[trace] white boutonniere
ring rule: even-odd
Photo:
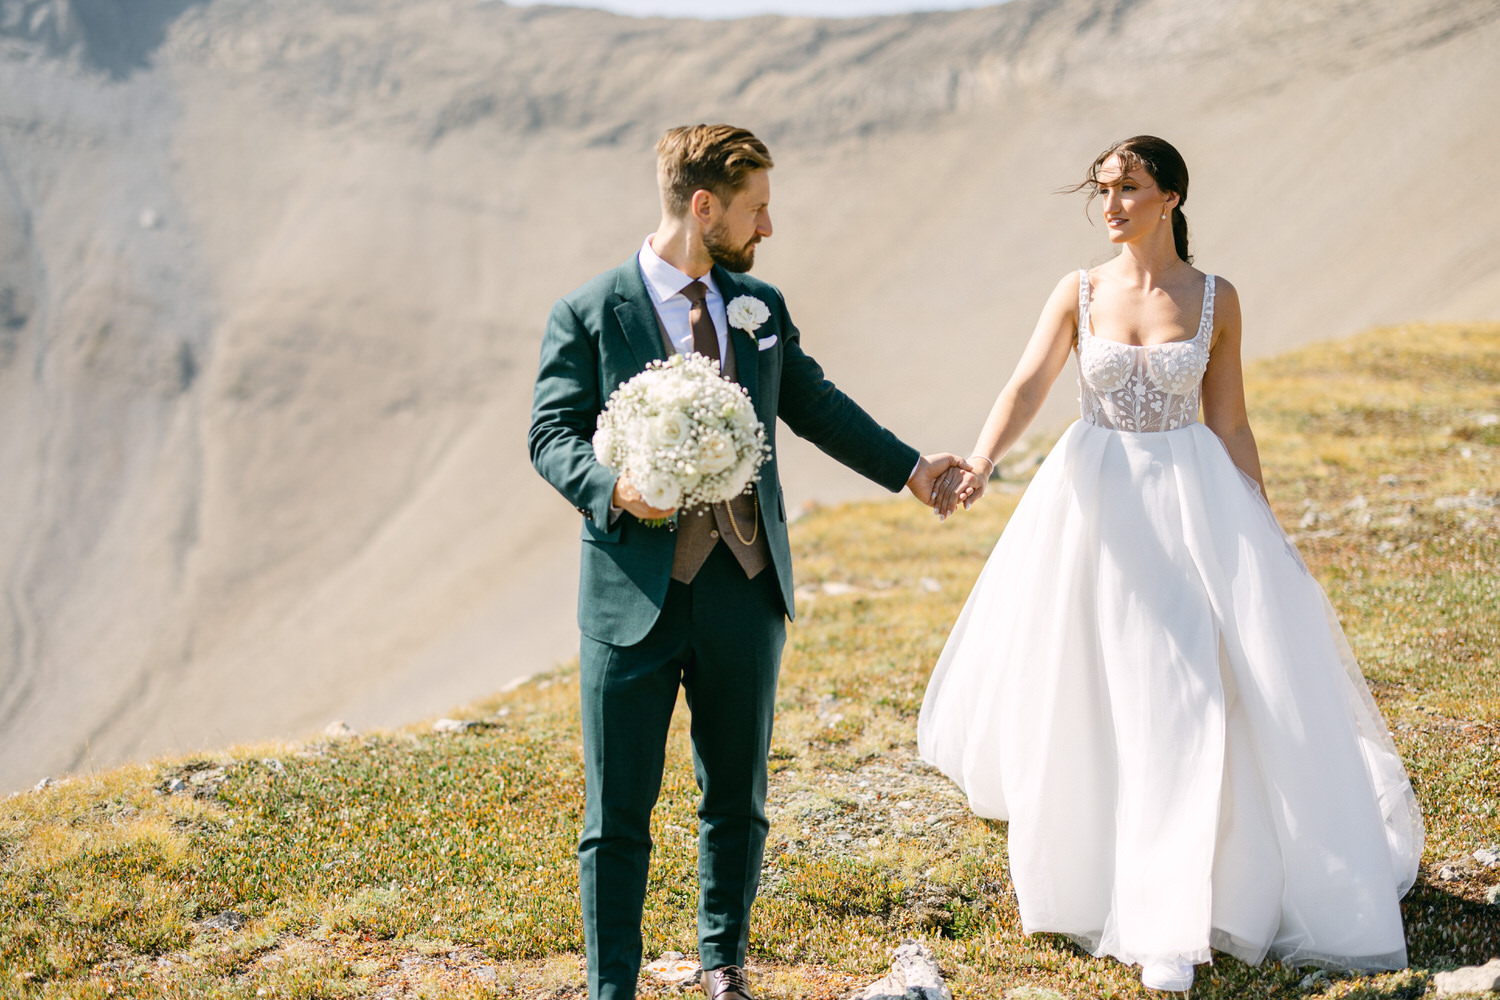
[[[730,326],[752,334],[770,317],[770,310],[763,301],[752,296],[741,295],[729,302],[726,308],[727,319]]]

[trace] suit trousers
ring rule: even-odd
[[[648,822],[661,787],[668,729],[680,684],[690,709],[694,772],[699,790],[699,955],[705,969],[745,963],[749,912],[757,890],[768,824],[764,809],[775,694],[786,629],[785,611],[774,571],[768,569],[750,580],[724,545],[718,545],[690,584],[671,582],[658,622],[641,642],[624,648],[582,637],[580,686],[585,774],[585,815],[579,847],[581,899],[591,1000],[633,999],[642,959],[641,923],[651,845]]]

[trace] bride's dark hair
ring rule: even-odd
[[[1089,203],[1098,195],[1099,171],[1111,157],[1118,157],[1122,172],[1143,168],[1163,192],[1178,194],[1178,201],[1172,212],[1171,219],[1175,248],[1179,257],[1190,264],[1193,259],[1189,251],[1188,223],[1182,209],[1187,199],[1189,180],[1187,167],[1180,153],[1166,140],[1154,136],[1139,135],[1115,143],[1098,155],[1089,168],[1085,180],[1068,191],[1089,190]]]

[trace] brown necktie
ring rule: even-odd
[[[681,294],[688,298],[690,303],[689,321],[693,336],[693,347],[694,351],[722,364],[718,336],[713,320],[706,307],[706,299],[707,287],[699,280],[695,280],[682,290]]]

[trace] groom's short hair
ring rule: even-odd
[[[749,130],[724,124],[700,124],[669,129],[657,143],[659,183],[665,208],[676,217],[687,215],[694,192],[706,189],[726,204],[745,185],[747,177],[755,170],[771,168],[774,164],[768,148]]]

